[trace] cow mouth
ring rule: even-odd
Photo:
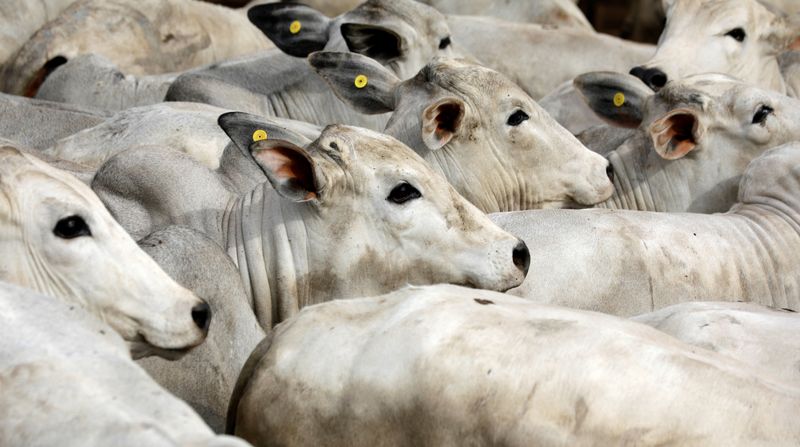
[[[179,360],[194,348],[201,343],[178,348],[166,348],[157,346],[149,342],[144,334],[139,333],[135,340],[128,342],[132,358],[135,360],[151,356],[157,356],[165,359],[171,361]]]

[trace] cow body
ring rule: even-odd
[[[793,413],[800,402],[800,389],[760,376],[745,364],[681,342],[644,325],[596,313],[538,305],[501,294],[443,285],[405,289],[394,294],[361,299],[336,301],[305,309],[294,319],[283,324],[253,352],[240,379],[229,415],[229,431],[257,445],[402,446],[505,445],[509,446],[622,444],[653,445],[796,444],[800,437]]]

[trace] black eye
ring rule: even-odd
[[[733,38],[739,42],[743,42],[745,40],[746,36],[746,32],[741,28],[735,28],[725,34]]]
[[[530,118],[528,114],[521,110],[517,110],[507,119],[507,124],[511,126],[519,126],[523,122]]]
[[[403,182],[392,189],[387,199],[388,200],[396,204],[402,204],[411,200],[417,199],[421,197],[421,193],[417,189],[411,185],[405,182]]]
[[[71,239],[83,236],[91,236],[91,232],[84,219],[77,215],[73,215],[59,220],[52,232],[57,236],[64,239]]]
[[[439,47],[439,49],[446,49],[451,44],[451,40],[450,36],[448,36],[440,40]]]
[[[753,117],[752,124],[761,124],[763,125],[769,115],[773,113],[775,109],[765,105],[761,105]]]

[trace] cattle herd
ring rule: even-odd
[[[659,35],[657,46],[597,32],[574,0],[313,0],[307,4],[256,0],[239,9],[195,0],[1,0],[0,5],[0,399],[0,446],[513,446],[800,445],[800,184],[800,0],[630,0],[624,37]]]

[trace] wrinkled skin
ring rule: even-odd
[[[269,48],[271,44],[258,29],[250,24],[243,12],[201,2],[185,0],[79,0],[66,9],[54,20],[38,31],[5,66],[0,77],[0,91],[33,96],[44,78],[60,63],[82,54],[94,53],[103,55],[114,63],[124,73],[134,75],[157,74],[181,71]]]
[[[443,174],[458,192],[484,212],[509,211],[523,209],[590,206],[605,200],[612,194],[612,186],[606,173],[607,161],[587,149],[556,123],[520,88],[500,73],[471,63],[452,59],[436,59],[425,66],[415,77],[403,82],[377,63],[363,56],[346,53],[319,52],[311,56],[308,60],[329,83],[338,96],[360,111],[368,113],[393,112],[384,132],[409,145],[435,169]],[[370,89],[352,89],[353,80],[360,74],[371,78]]]
[[[129,343],[135,357],[153,353],[172,358],[201,343],[205,337],[205,329],[193,320],[193,311],[203,304],[196,296],[176,283],[149,257],[139,249],[131,238],[111,216],[92,191],[77,179],[7,145],[0,149],[0,231],[0,249],[3,255],[0,264],[0,280],[27,287],[83,308],[105,321]]]
[[[62,302],[26,289],[0,281],[0,396],[0,445],[9,446],[46,447],[55,445],[67,447],[143,446],[162,447],[194,446],[219,447],[247,447],[247,443],[235,438],[216,436],[184,402],[169,394],[132,361],[126,344],[109,326],[76,305]]]
[[[484,65],[506,75],[537,101],[564,83],[586,72],[602,70],[626,72],[633,66],[648,60],[654,52],[654,46],[634,43],[606,35],[573,29],[548,29],[537,25],[509,22],[489,17],[449,16],[448,23],[453,33],[453,41],[463,53],[473,56]],[[506,51],[499,51],[498,47],[513,49],[513,57]]]
[[[722,75],[700,75],[670,83],[655,95],[635,78],[627,75],[604,74],[581,77],[581,87],[594,109],[610,122],[637,128],[619,147],[606,154],[615,172],[615,193],[602,207],[652,211],[709,213],[726,211],[735,201],[741,174],[749,163],[769,148],[800,139],[800,102],[775,92],[752,86]],[[625,92],[625,107],[615,107],[610,100],[618,92]],[[592,142],[584,140],[588,147],[593,148]]]
[[[387,295],[331,302],[308,308],[282,325],[255,350],[244,369],[232,401],[228,430],[257,445],[395,446],[532,445],[562,446],[603,445],[792,445],[800,442],[800,428],[796,423],[796,410],[800,402],[800,389],[763,376],[745,364],[681,342],[644,325],[602,314],[536,304],[503,294],[443,285],[406,289]]]
[[[259,321],[265,329],[290,316],[306,305],[361,293],[392,290],[403,285],[449,282],[501,290],[520,284],[525,272],[518,239],[492,225],[483,213],[470,204],[408,148],[393,138],[362,129],[331,125],[305,149],[284,140],[251,141],[254,131],[262,126],[260,119],[244,113],[221,116],[221,121],[240,149],[252,153],[269,181],[242,195],[232,194],[216,174],[182,154],[161,148],[130,150],[113,157],[98,171],[92,186],[124,227],[137,236],[170,224],[181,224],[200,230],[224,247],[237,265]],[[300,154],[290,169],[284,166],[276,154]],[[420,193],[419,197],[397,193],[410,190],[406,183]],[[388,199],[399,194],[407,199],[399,204]]]
[[[675,305],[657,311],[632,318],[633,320],[653,327],[691,345],[710,350],[746,363],[761,375],[774,377],[784,383],[800,385],[800,350],[797,345],[800,341],[800,314],[782,309],[775,309],[750,303],[710,302],[694,302]]]
[[[706,73],[724,73],[763,88],[785,93],[787,88],[779,66],[778,55],[787,50],[794,44],[799,28],[780,13],[774,12],[756,0],[663,0],[667,18],[666,26],[660,37],[656,53],[641,67],[647,69],[658,69],[665,75],[667,80],[683,79],[692,75]],[[654,88],[660,88],[664,83],[652,80]],[[642,75],[646,83],[650,84],[646,75]]]
[[[264,116],[294,119],[322,126],[339,123],[360,126],[375,130],[383,129],[388,117],[384,115],[370,116],[355,112],[337,99],[322,79],[313,72],[304,59],[273,50],[256,56],[223,63],[184,74],[173,83],[166,96],[166,100],[202,102],[223,108],[242,111]],[[443,15],[432,8],[412,0],[370,0],[355,9],[330,20],[318,14],[304,20],[303,28],[320,30],[314,33],[316,49],[363,52],[368,55],[383,56],[381,62],[401,78],[411,77],[433,57],[454,55],[451,44],[440,49],[442,42],[452,34]],[[304,58],[311,50],[303,50],[301,43],[279,35],[272,37],[280,48],[300,52]],[[268,26],[279,19],[289,21],[295,12],[291,8],[285,14],[261,19]],[[340,32],[343,25],[351,25],[357,29],[356,35],[347,42]],[[306,7],[295,13],[311,14]]]
[[[522,212],[492,214],[492,220],[511,233],[521,237],[531,247],[537,247],[529,274],[522,286],[508,292],[536,302],[592,310],[624,316],[638,315],[678,303],[692,301],[749,301],[779,308],[800,309],[800,221],[800,145],[793,143],[769,151],[751,163],[742,180],[738,201],[728,213],[711,215],[598,210]]]
[[[240,371],[250,353],[265,335],[255,318],[252,307],[241,283],[238,271],[219,245],[196,231],[180,227],[169,227],[150,235],[138,243],[140,247],[157,262],[176,281],[206,301],[211,308],[213,319],[206,341],[179,360],[172,361],[151,357],[137,361],[154,380],[177,397],[189,404],[215,432],[223,432],[228,402]]]

